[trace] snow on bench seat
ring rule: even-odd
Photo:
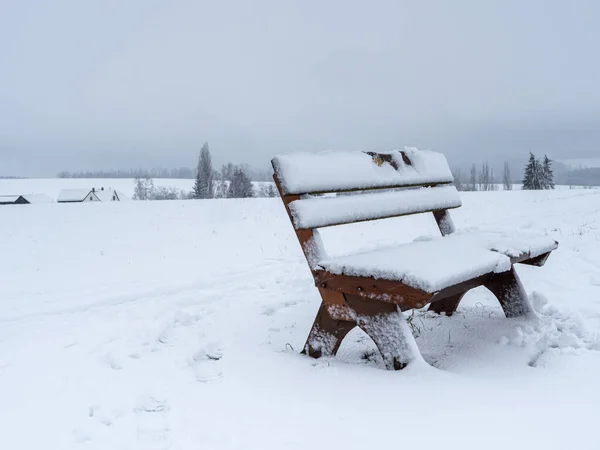
[[[527,255],[532,258],[553,250],[558,246],[555,241],[544,236],[522,237],[513,234],[489,232],[465,232],[438,238],[431,238],[394,247],[319,261],[318,268],[339,275],[370,277],[377,279],[397,280],[405,284],[429,293],[433,293],[468,280],[487,274],[510,271],[512,263],[511,259]]]
[[[525,257],[530,258],[534,258],[552,251],[558,247],[558,243],[547,236],[533,233],[520,233],[505,230],[495,231],[490,230],[482,231],[473,229],[469,230],[461,230],[446,238],[450,238],[465,245],[476,245],[505,255],[511,259],[513,263]]]
[[[390,192],[381,192],[339,196],[335,197],[314,197],[292,201],[289,205],[295,228],[300,229],[309,229],[362,221],[392,217],[461,207],[461,200],[454,186],[441,186],[439,187],[404,189]]]
[[[350,152],[332,151],[313,154],[309,153],[299,153],[276,156],[272,161],[276,173],[279,179],[284,195],[342,191],[348,190],[451,183],[453,178],[445,156],[439,153],[408,148],[388,152],[398,169],[389,163],[375,164],[371,156],[361,152]],[[405,163],[402,153],[410,160],[410,164]]]

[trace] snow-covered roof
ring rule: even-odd
[[[34,204],[47,203],[51,203],[55,202],[53,198],[45,194],[24,194],[23,196],[29,203]]]
[[[131,200],[130,197],[129,197],[121,191],[115,189],[114,192],[116,192],[120,201],[126,201]]]
[[[79,201],[83,201],[92,190],[93,189],[81,188],[74,189],[65,189],[61,190],[57,200],[60,202]]]
[[[100,201],[105,202],[114,201],[113,196],[117,196],[116,200],[120,200],[119,199],[118,195],[115,190],[108,188],[110,189],[104,189],[96,190],[95,193],[98,198]]]
[[[21,196],[17,195],[0,195],[0,203],[12,203],[16,202],[19,198]]]

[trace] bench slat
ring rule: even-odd
[[[272,161],[274,171],[280,182],[284,195],[304,194],[345,191],[445,184],[451,183],[453,178],[445,156],[439,153],[408,148],[397,150],[376,156],[360,152],[341,152],[333,151],[314,154],[300,153],[277,156]]]
[[[461,203],[459,195],[454,186],[440,186],[438,187],[406,189],[388,192],[365,193],[332,197],[314,197],[292,201],[289,205],[295,228],[300,229],[317,228],[378,219],[442,210],[460,207]]]

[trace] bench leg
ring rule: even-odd
[[[432,311],[438,314],[444,313],[448,316],[451,316],[456,310],[461,300],[466,293],[467,292],[465,292],[458,294],[431,303],[427,311]]]
[[[351,309],[355,312],[357,325],[373,340],[381,354],[388,370],[398,370],[402,369],[413,360],[421,357],[417,345],[406,320],[395,304],[365,299],[359,296],[345,295],[346,300]]]
[[[492,292],[498,299],[504,311],[507,318],[525,316],[529,316],[534,314],[533,309],[529,301],[528,296],[513,266],[510,271],[494,274],[484,286]]]
[[[328,304],[323,302],[320,307],[309,335],[302,352],[314,358],[319,358],[323,356],[334,356],[337,352],[341,343],[344,338],[356,325],[353,321],[338,320],[331,317]]]

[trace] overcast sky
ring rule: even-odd
[[[193,166],[202,143],[208,141],[217,165],[230,160],[265,167],[274,154],[298,150],[351,149],[389,149],[410,145],[446,152],[451,161],[514,158],[531,149],[558,157],[600,156],[600,2],[594,0],[309,1],[53,0],[0,1],[0,175],[49,176],[60,170]]]

